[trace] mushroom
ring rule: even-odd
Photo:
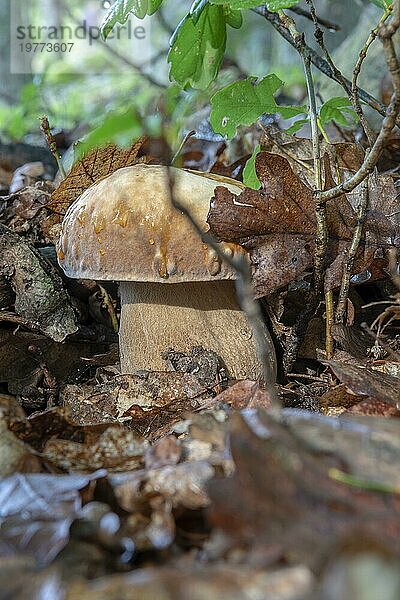
[[[170,180],[168,167],[140,163],[116,171],[92,185],[70,206],[65,216],[57,249],[59,263],[68,277],[102,280],[116,280],[120,283],[121,313],[119,337],[121,369],[124,374],[140,370],[167,370],[162,355],[169,348],[186,353],[194,346],[201,346],[218,354],[223,361],[229,375],[234,378],[259,379],[262,371],[250,328],[236,298],[234,283],[235,273],[200,237],[186,217],[172,206],[170,198]],[[231,179],[171,167],[174,197],[188,210],[202,230],[208,231],[207,216],[216,185],[223,185],[238,196],[244,185]],[[228,256],[245,252],[240,246],[221,242],[221,247]],[[265,323],[259,323],[265,334],[269,336]]]

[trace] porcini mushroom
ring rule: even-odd
[[[70,206],[64,218],[58,248],[59,263],[68,277],[120,281],[121,315],[119,335],[121,368],[123,373],[130,373],[140,369],[165,370],[167,366],[161,355],[169,348],[187,353],[195,345],[217,353],[222,359],[231,377],[258,379],[262,370],[250,328],[236,298],[234,284],[235,272],[209,247],[205,244],[186,217],[172,206],[170,195],[170,178],[167,166],[140,164],[119,169],[91,186]],[[221,184],[237,195],[244,189],[241,183],[224,177],[171,168],[174,197],[186,208],[204,231],[209,230],[206,220],[215,187]],[[221,242],[222,251],[230,255],[246,252],[239,246]],[[264,324],[260,323],[265,335],[269,334]]]

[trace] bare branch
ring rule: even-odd
[[[350,285],[350,281],[356,256],[361,239],[368,205],[369,194],[368,193],[368,179],[366,178],[362,184],[362,191],[361,200],[357,210],[358,214],[358,218],[349,251],[344,263],[342,279],[338,302],[336,310],[336,323],[343,323],[345,318],[347,301]]]
[[[318,16],[317,17],[317,23],[327,29],[331,31],[339,32],[342,28],[338,25]],[[291,13],[292,12],[309,20],[313,20],[311,13],[303,9],[298,6],[294,6],[288,9]]]
[[[389,24],[380,23],[378,35],[382,43],[389,71],[391,75],[393,87],[393,93],[389,104],[386,110],[386,114],[379,133],[370,151],[366,156],[364,161],[359,170],[350,178],[346,181],[331,189],[320,193],[319,197],[321,201],[325,202],[336,197],[345,192],[350,192],[356,187],[373,171],[375,167],[387,140],[396,124],[397,119],[400,112],[400,65],[396,53],[393,40],[393,35],[400,27],[400,0],[395,0],[392,19]]]
[[[277,13],[272,13],[262,6],[251,9],[256,13],[268,20],[271,24],[286,41],[296,48],[296,44],[288,31],[281,21]],[[311,48],[307,46],[312,64],[320,71],[328,77],[340,84],[327,61],[320,56]],[[386,106],[368,93],[363,88],[358,88],[359,98],[384,117],[386,113]],[[345,76],[343,79],[350,91],[351,87],[351,83]]]

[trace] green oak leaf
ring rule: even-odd
[[[255,167],[255,161],[257,156],[261,151],[261,147],[259,143],[255,148],[251,156],[247,161],[243,171],[243,182],[246,187],[257,190],[261,188],[261,183],[257,175]]]
[[[268,0],[264,3],[260,0],[209,0],[211,4],[225,5],[234,10],[238,10],[249,9],[257,7],[261,5],[265,4],[269,11],[274,12],[292,7],[299,3],[300,0]],[[380,1],[387,1],[385,0],[377,0]]]
[[[117,23],[124,24],[132,12],[137,18],[143,19],[147,15],[151,15],[156,12],[164,0],[116,0],[109,10],[100,27],[103,39],[106,39],[111,31]]]
[[[356,123],[358,119],[357,115],[353,109],[350,100],[345,97],[333,97],[323,104],[319,110],[318,118],[321,125],[323,128],[329,121],[334,121],[343,126]]]
[[[206,4],[200,12],[195,14],[188,14],[183,20],[173,35],[171,48],[167,58],[170,65],[170,78],[177,82],[183,87],[191,86],[198,89],[205,89],[217,76],[224,55],[226,44],[226,20],[224,7]]]
[[[274,74],[270,74],[257,82],[256,77],[250,77],[244,80],[238,81],[223,88],[214,94],[211,99],[212,110],[210,117],[210,122],[215,132],[231,138],[235,135],[236,129],[239,125],[251,125],[264,113],[279,113],[285,118],[289,118],[305,112],[305,107],[278,106],[273,96],[284,83]]]

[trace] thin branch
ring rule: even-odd
[[[314,25],[314,36],[335,76],[336,80],[340,83],[351,102],[354,110],[359,118],[361,125],[371,146],[375,138],[372,131],[365,117],[361,106],[359,100],[357,85],[357,78],[353,78],[350,86],[340,70],[336,66],[325,44],[324,37],[324,33],[320,27],[313,0],[305,0],[310,7],[310,12]]]
[[[372,146],[376,138],[375,134],[370,129],[365,120],[364,114],[361,106],[360,101],[357,83],[362,66],[371,45],[379,35],[379,24],[372,30],[359,54],[353,73],[350,97],[355,111],[359,118],[369,142],[370,146]],[[382,16],[381,22],[384,22],[390,14],[389,11]]]
[[[331,189],[320,193],[320,199],[325,202],[338,196],[345,192],[349,192],[356,188],[374,169],[383,150],[387,140],[396,124],[397,119],[400,112],[400,66],[392,38],[394,34],[400,27],[400,0],[395,0],[392,20],[388,25],[381,23],[379,27],[379,36],[382,43],[389,71],[391,75],[393,87],[393,93],[389,104],[386,110],[386,114],[379,133],[370,151],[366,156],[363,163],[358,171],[346,181]]]
[[[268,20],[278,33],[296,49],[296,44],[288,31],[281,21],[277,13],[272,13],[265,8],[260,6],[250,10]],[[328,77],[340,84],[337,80],[330,66],[325,59],[324,59],[311,48],[307,46],[312,64],[320,71]],[[373,97],[362,88],[358,88],[359,98],[384,117],[386,113],[386,106]],[[343,78],[347,86],[351,89],[351,83],[347,78]]]
[[[173,206],[178,210],[185,215],[204,242],[212,248],[222,260],[228,263],[231,268],[237,273],[236,285],[236,289],[240,306],[244,313],[252,330],[258,355],[263,369],[263,377],[266,389],[271,400],[272,407],[279,410],[281,405],[276,393],[274,385],[276,380],[276,357],[274,345],[268,331],[260,328],[259,323],[262,322],[262,315],[259,304],[254,298],[251,273],[250,268],[246,259],[243,255],[236,257],[229,257],[222,251],[220,246],[214,237],[210,232],[204,232],[193,217],[189,210],[174,197],[173,190],[174,185],[173,176],[171,170],[169,169],[171,200]]]
[[[348,294],[350,286],[350,281],[356,256],[362,236],[368,205],[369,194],[368,193],[368,180],[367,178],[362,182],[361,193],[361,200],[357,210],[357,222],[348,254],[344,263],[341,285],[338,302],[336,310],[336,323],[343,323],[347,311],[346,310]]]
[[[280,18],[283,24],[296,44],[296,48],[302,59],[304,67],[309,103],[309,111],[311,130],[315,186],[316,240],[314,262],[314,284],[316,292],[319,293],[323,290],[324,266],[328,243],[328,231],[326,211],[326,205],[319,200],[319,193],[322,189],[322,172],[316,101],[314,85],[311,70],[311,61],[310,54],[303,35],[298,32],[296,25],[292,18],[282,11]]]
[[[316,228],[316,244],[314,262],[314,282],[317,293],[323,289],[324,269],[324,265],[328,243],[328,230],[326,210],[326,205],[319,200],[319,193],[322,189],[322,174],[319,135],[317,120],[317,115],[316,102],[310,62],[310,58],[307,54],[303,59],[310,105],[309,109],[312,140],[314,171],[316,196],[315,194]]]
[[[339,32],[342,28],[338,25],[318,16],[317,19],[318,24],[331,31]],[[295,6],[288,9],[290,11],[309,20],[313,20],[311,13],[297,6]]]
[[[138,65],[133,62],[127,57],[121,54],[108,44],[99,38],[94,36],[93,35],[89,26],[88,30],[88,34],[91,41],[98,44],[106,50],[109,54],[118,59],[125,64],[131,68],[151,84],[159,88],[165,89],[169,86],[153,78],[150,74],[143,71],[141,66]],[[77,20],[68,6],[64,0],[61,0],[62,7],[71,19],[77,26],[82,24]]]

